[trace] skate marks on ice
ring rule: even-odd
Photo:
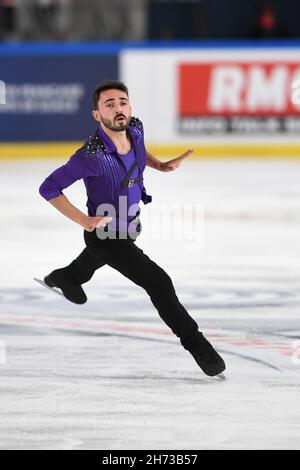
[[[187,309],[231,309],[293,305],[300,305],[300,289],[295,288],[281,287],[276,288],[272,287],[229,287],[208,286],[204,287],[190,286],[183,286],[185,287],[177,290],[180,295],[181,302],[185,305]],[[133,308],[138,309],[144,305],[146,296],[144,292],[134,286],[118,286],[118,290],[117,295],[114,287],[97,288],[87,288],[89,295],[89,305],[93,307],[92,303],[100,303],[105,307],[109,305],[112,309],[116,304],[119,310],[121,304],[124,310],[127,311]],[[4,288],[0,289],[0,299],[1,303],[10,302],[8,303],[30,302],[34,300],[41,302],[47,302],[52,300],[53,291],[63,297],[63,294],[57,289],[51,288],[39,279],[33,278],[36,282],[47,288],[47,291],[40,288]],[[133,295],[135,300],[133,305],[132,301]]]
[[[1,417],[0,428],[1,448],[85,449],[150,448],[164,449],[249,448],[288,448],[296,445],[298,423],[294,405],[300,384],[299,376],[293,376],[291,368],[282,373],[255,363],[246,363],[241,358],[226,356],[227,368],[225,381],[204,376],[189,355],[184,353],[178,344],[169,344],[165,342],[139,341],[112,336],[87,336],[70,335],[59,336],[53,334],[42,338],[38,336],[19,337],[13,336],[9,338],[10,356],[6,367],[0,367],[1,383]]]
[[[178,340],[166,326],[159,322],[147,322],[147,318],[143,318],[138,322],[131,319],[115,320],[100,320],[89,318],[74,318],[66,316],[51,316],[40,313],[36,315],[22,314],[3,314],[0,317],[1,326],[11,326],[14,335],[17,331],[24,332],[28,328],[30,334],[38,335],[42,332],[50,335],[54,334],[110,337],[135,340],[145,342],[178,344]],[[300,354],[299,342],[295,336],[286,336],[287,332],[278,334],[273,332],[269,334],[265,331],[255,333],[247,331],[247,325],[252,316],[246,315],[244,319],[245,331],[225,329],[205,328],[204,333],[222,355],[229,356],[228,363],[237,358],[241,361],[255,363],[266,368],[279,372],[289,367],[293,360],[297,361]],[[211,321],[215,320],[212,315]]]
[[[297,358],[299,348],[297,342],[297,329],[300,337],[300,324],[297,308],[300,303],[300,291],[293,282],[290,288],[283,281],[281,287],[270,287],[271,280],[265,279],[266,286],[262,287],[243,281],[241,286],[233,287],[236,281],[227,277],[227,285],[224,286],[225,277],[218,272],[218,281],[222,281],[223,287],[210,284],[208,278],[203,280],[204,287],[184,285],[180,294],[181,301],[196,319],[202,330],[223,354],[228,354],[229,360],[239,357],[242,361],[253,362],[278,371],[285,368],[282,358]],[[60,296],[54,295],[50,288],[45,289],[41,287],[0,289],[0,321],[8,334],[14,331],[14,327],[26,334],[53,334],[53,330],[61,334],[100,335],[129,338],[146,341],[163,342],[178,342],[176,337],[160,321],[154,308],[142,289],[127,284],[118,286],[117,290],[109,285],[87,288],[88,304],[79,307],[67,301],[59,291]]]
[[[169,246],[154,243],[153,255],[161,254],[162,266],[168,266],[181,300],[198,322],[202,330],[224,356],[227,365],[225,381],[217,381],[204,375],[191,357],[165,329],[144,292],[128,285],[106,282],[107,272],[98,274],[97,287],[87,286],[89,301],[85,306],[76,306],[28,280],[32,277],[31,267],[35,265],[34,274],[39,276],[48,269],[77,253],[77,246],[72,246],[74,232],[40,202],[31,196],[44,176],[53,170],[53,162],[30,162],[7,165],[1,171],[3,199],[10,202],[1,206],[7,222],[2,232],[6,258],[2,272],[2,285],[12,287],[0,290],[0,339],[6,343],[6,363],[0,365],[1,393],[0,448],[83,449],[180,449],[299,448],[300,436],[299,400],[300,366],[293,362],[298,352],[293,343],[300,338],[299,301],[299,176],[300,164],[281,162],[203,162],[184,165],[179,178],[167,188],[151,172],[147,175],[153,193],[163,200],[177,201],[179,197],[204,203],[208,244],[203,251],[178,258],[178,241]],[[60,244],[53,253],[45,252],[44,244],[60,232]],[[14,230],[15,213],[23,223]],[[9,254],[17,251],[23,256],[13,260]],[[82,200],[82,188],[78,186],[78,200]],[[24,279],[29,288],[15,288],[23,285]],[[22,191],[16,197],[15,186]],[[12,176],[16,184],[11,186]]]

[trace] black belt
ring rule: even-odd
[[[134,179],[129,179],[127,186],[128,187],[132,187],[133,185],[134,184],[140,180],[141,178],[140,176]]]
[[[122,182],[122,185],[126,187],[131,187],[142,178],[140,174],[137,178],[131,179],[130,178],[130,177],[134,171],[137,165],[137,161],[136,158],[134,162],[132,165],[125,176]]]

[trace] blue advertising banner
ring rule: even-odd
[[[9,48],[0,51],[0,82],[5,85],[5,104],[2,98],[0,108],[0,141],[4,142],[31,141],[77,141],[86,139],[95,130],[97,125],[91,116],[92,103],[91,96],[94,89],[102,79],[118,79],[118,53],[114,51],[97,49],[89,53],[76,53],[76,49],[64,53],[60,45],[48,49],[38,48],[33,52],[29,49],[26,53],[21,47],[9,54]]]

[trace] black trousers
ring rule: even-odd
[[[70,281],[76,285],[80,285],[89,281],[96,270],[107,264],[141,287],[145,289],[163,321],[170,327],[174,334],[178,336],[184,348],[192,352],[197,346],[197,338],[200,334],[198,330],[198,326],[194,319],[190,316],[178,299],[170,276],[158,265],[147,256],[130,238],[124,239],[106,239],[102,240],[97,237],[96,230],[92,232],[84,231],[84,236],[86,247],[76,259],[68,266],[64,268],[65,274]]]

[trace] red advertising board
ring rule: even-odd
[[[293,100],[292,82],[300,78],[300,64],[292,62],[254,62],[224,61],[216,63],[181,63],[178,68],[179,80],[179,98],[178,103],[179,127],[181,131],[213,131],[245,132],[270,130],[277,131],[300,131],[300,105]]]

